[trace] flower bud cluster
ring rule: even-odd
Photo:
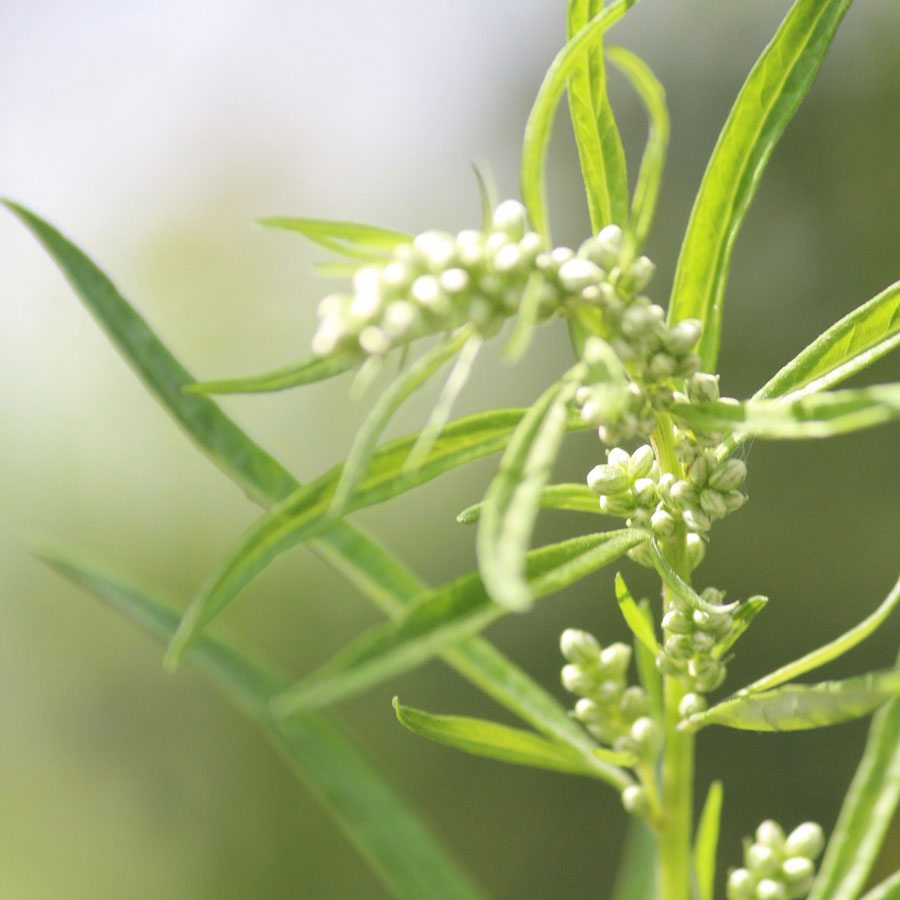
[[[755,841],[746,841],[744,853],[744,867],[732,870],[729,874],[726,893],[728,900],[794,900],[809,892],[815,874],[814,860],[824,848],[824,836],[820,826],[812,822],[803,823],[786,836],[780,824],[768,819],[756,830]]]
[[[603,648],[590,633],[576,629],[567,629],[561,636],[560,645],[562,653],[568,662],[561,671],[562,684],[568,691],[579,696],[573,714],[597,739],[619,751],[634,755],[638,761],[648,762],[654,759],[662,743],[661,727],[649,716],[649,702],[645,691],[640,686],[627,686],[626,673],[631,657],[631,648],[622,643],[615,643]]]
[[[705,707],[705,700],[701,695],[717,688],[724,680],[727,671],[720,658],[722,647],[732,633],[734,623],[731,613],[733,606],[722,604],[724,593],[708,587],[702,594],[703,608],[693,608],[678,596],[674,596],[662,621],[663,643],[657,658],[657,666],[664,674],[678,676],[689,691],[683,699],[680,712],[683,717],[702,711]]]

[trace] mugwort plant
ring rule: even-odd
[[[422,712],[394,701],[398,722],[422,737],[489,758],[598,779],[612,787],[646,839],[621,880],[629,900],[859,900],[900,796],[900,669],[871,672],[840,681],[797,682],[870,636],[900,601],[900,581],[869,617],[836,639],[744,687],[724,686],[739,639],[768,602],[764,596],[733,599],[697,575],[716,522],[744,505],[747,465],[737,452],[746,439],[821,439],[900,418],[900,384],[832,389],[900,345],[900,281],[840,319],[746,400],[719,396],[718,351],[731,249],[772,150],[811,85],[850,0],[797,0],[749,74],[709,161],[687,225],[667,306],[659,304],[653,262],[641,253],[654,216],[669,130],[664,91],[646,63],[626,49],[603,45],[605,34],[637,0],[568,0],[567,42],[547,72],[525,128],[520,198],[497,202],[481,181],[482,222],[455,235],[434,229],[414,236],[369,225],[303,218],[265,219],[271,227],[294,230],[347,260],[329,267],[349,281],[321,302],[310,355],[297,364],[248,379],[196,382],[90,260],[48,224],[12,201],[6,205],[34,232],[146,385],[202,450],[263,507],[263,512],[205,581],[182,615],[58,545],[37,548],[51,566],[100,596],[164,642],[168,669],[188,660],[207,671],[227,695],[259,722],[342,824],[390,891],[401,898],[473,898],[485,896],[390,789],[322,709],[438,655],[527,726]],[[723,790],[714,780],[696,823],[693,806],[695,734],[713,725],[766,732],[812,729],[875,713],[864,755],[830,837],[816,823],[761,823],[731,870],[717,877],[715,864]],[[373,600],[388,617],[299,682],[253,660],[208,633],[208,626],[271,561],[303,542]],[[386,360],[396,358],[402,368],[369,410],[346,461],[303,486],[227,417],[209,395],[282,390],[355,370],[354,392],[365,391]],[[476,524],[478,570],[436,587],[427,586],[346,517],[491,453],[501,457],[483,501],[459,513],[459,522]],[[603,646],[593,634],[569,627],[560,636],[562,686],[574,697],[570,711],[477,633],[502,615],[528,613],[538,599],[626,558],[657,573],[661,590],[654,600],[635,600],[621,571],[609,580],[634,641]],[[544,324],[563,319],[571,338],[574,362],[526,409],[499,409],[453,419],[451,411],[484,342],[502,339],[506,363],[515,365]],[[554,115],[564,93],[568,96],[593,231],[577,247],[558,246],[550,237],[543,168]],[[649,135],[630,197],[621,139],[606,94],[606,64],[622,71],[648,114]],[[620,526],[531,549],[538,512],[549,507],[621,519]],[[416,434],[381,443],[389,419],[409,396],[446,366],[451,368],[428,420]],[[597,432],[596,463],[581,484],[551,484],[551,473],[568,431]],[[900,898],[899,872],[864,894],[864,900]]]

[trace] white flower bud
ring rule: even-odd
[[[632,650],[628,645],[621,643],[615,643],[602,650],[600,658],[600,667],[607,677],[619,677],[623,676],[630,662]]]
[[[369,322],[380,310],[384,300],[383,296],[377,285],[376,288],[358,292],[354,296],[350,304],[348,312],[352,317]]]
[[[689,533],[686,538],[686,552],[688,564],[691,571],[700,565],[705,555],[706,549],[706,543],[700,535],[696,533]]]
[[[663,618],[661,623],[663,630],[677,634],[690,635],[694,630],[694,626],[691,620],[685,613],[680,610],[670,610]]]
[[[704,532],[709,530],[712,524],[709,516],[701,509],[693,507],[683,511],[682,517],[688,529],[694,532]]]
[[[456,235],[457,255],[461,263],[467,266],[476,267],[483,263],[485,254],[484,249],[485,239],[481,232],[473,230],[463,230]]]
[[[601,496],[599,505],[601,512],[609,516],[627,517],[631,516],[635,511],[635,505],[634,500],[630,493],[623,493],[612,496]]]
[[[739,490],[734,490],[722,495],[726,507],[729,512],[733,512],[742,507],[747,500],[747,496]]]
[[[607,455],[608,463],[618,468],[627,473],[630,460],[630,456],[624,449],[616,447],[610,450]]]
[[[581,698],[576,703],[573,712],[574,717],[579,721],[586,724],[603,724],[606,720],[607,716],[595,700],[587,698]]]
[[[655,505],[658,499],[658,495],[656,483],[652,478],[638,478],[634,483],[633,491],[635,502],[641,507],[650,507]]]
[[[777,872],[780,866],[781,856],[778,850],[770,846],[760,843],[754,843],[745,851],[745,863],[750,870],[759,877],[765,877],[773,875]]]
[[[690,465],[688,473],[688,478],[693,485],[698,488],[702,487],[706,483],[709,473],[709,468],[708,461],[705,455],[701,455]]]
[[[693,715],[703,712],[707,707],[707,703],[705,699],[701,694],[695,693],[686,693],[683,697],[679,704],[678,710],[681,717],[686,719]]]
[[[339,340],[339,336],[334,332],[330,330],[320,328],[313,336],[311,344],[311,349],[314,354],[322,357],[330,355],[337,347]]]
[[[654,535],[658,538],[666,538],[674,534],[676,525],[676,520],[669,512],[664,509],[658,509],[651,517],[651,528]]]
[[[623,231],[619,226],[611,224],[601,229],[593,240],[593,246],[591,250],[591,258],[604,268],[608,270],[615,266],[621,253],[623,238]]]
[[[756,880],[750,872],[744,868],[739,868],[731,871],[729,875],[726,888],[727,900],[753,900],[756,884]]]
[[[696,319],[684,319],[668,330],[664,338],[664,343],[668,350],[677,356],[682,356],[692,349],[699,339],[702,329],[702,323]]]
[[[515,240],[519,240],[524,236],[528,222],[526,209],[522,203],[513,199],[507,199],[500,203],[493,213],[492,218],[492,225],[495,230],[505,232]]]
[[[572,293],[576,293],[589,286],[601,281],[604,273],[593,263],[589,260],[577,257],[568,260],[561,265],[558,271],[558,278],[563,288]]]
[[[677,366],[677,362],[675,358],[668,353],[658,352],[652,356],[649,365],[649,372],[651,377],[657,381],[662,381],[672,377],[676,370]]]
[[[550,251],[549,257],[550,267],[557,270],[565,263],[572,259],[576,255],[569,247],[557,247]]]
[[[629,475],[634,479],[644,478],[648,475],[655,459],[654,451],[650,445],[644,444],[637,448],[631,455],[628,466]]]
[[[625,690],[620,703],[621,712],[627,721],[633,721],[642,716],[646,715],[649,709],[649,703],[646,692],[640,686],[631,686]]]
[[[601,648],[595,637],[589,633],[580,629],[568,628],[562,634],[560,640],[560,647],[562,654],[569,662],[582,665],[595,663],[599,659]]]
[[[785,839],[785,833],[779,824],[771,819],[762,822],[756,830],[755,837],[757,843],[780,851],[783,846]]]
[[[424,275],[415,279],[410,288],[410,295],[413,300],[429,308],[437,306],[444,295],[439,283],[435,277],[430,275]]]
[[[410,273],[406,265],[398,261],[391,261],[381,270],[379,280],[381,288],[386,289],[390,292],[398,292],[406,289],[412,280]]]
[[[595,690],[597,683],[596,677],[588,673],[580,666],[573,664],[566,664],[561,671],[561,682],[565,689],[571,693],[579,695],[585,695],[591,693]]]
[[[348,306],[350,298],[345,295],[337,294],[332,294],[325,297],[318,303],[317,312],[319,318],[323,319],[334,315],[343,316]]]
[[[606,495],[616,495],[629,488],[629,476],[619,468],[613,465],[597,465],[587,474],[587,483],[590,488],[599,494]]]
[[[764,878],[757,883],[754,895],[755,900],[788,900],[788,895],[784,884],[771,878]]]
[[[413,241],[413,246],[424,258],[429,268],[434,272],[438,272],[451,264],[456,254],[456,245],[451,235],[438,231],[427,231],[416,236]]]
[[[672,501],[675,506],[680,509],[684,509],[695,506],[699,503],[699,495],[695,488],[686,480],[681,479],[674,482],[671,487],[669,493]]]
[[[789,834],[785,843],[785,853],[789,856],[801,856],[810,859],[815,859],[823,849],[825,843],[824,834],[818,823],[808,822],[800,825]]]
[[[786,859],[782,864],[781,869],[781,873],[785,881],[792,886],[798,886],[806,883],[812,879],[815,871],[815,867],[812,861],[806,857],[798,856]]]
[[[714,490],[708,488],[701,491],[700,496],[700,507],[713,519],[721,518],[727,514],[728,510],[723,497],[720,493]]]
[[[359,333],[359,343],[361,348],[367,353],[371,355],[385,355],[391,348],[391,344],[390,340],[384,331],[380,328],[376,326],[367,326]]]
[[[630,785],[623,790],[621,797],[623,805],[626,811],[634,815],[642,816],[647,815],[650,811],[650,802],[646,791],[643,787],[636,785]]]
[[[719,397],[719,391],[718,382],[720,376],[701,372],[697,372],[687,380],[686,391],[691,403],[708,403],[715,402]]]
[[[524,256],[532,262],[537,255],[543,249],[544,243],[540,235],[536,232],[527,232],[518,243],[518,245]]]
[[[641,756],[647,758],[651,758],[656,755],[662,743],[662,733],[658,724],[648,716],[642,716],[633,723],[629,731],[629,735]]]
[[[710,485],[718,491],[725,492],[736,489],[744,482],[747,472],[746,464],[738,459],[732,458],[724,461],[717,466],[709,476]]]
[[[390,303],[385,310],[382,321],[382,327],[387,334],[395,339],[405,336],[414,326],[419,318],[419,311],[413,303],[403,300],[398,300]]]
[[[446,270],[439,275],[439,283],[442,289],[450,294],[458,294],[466,290],[469,284],[469,276],[465,269],[455,267]]]
[[[632,262],[618,280],[618,284],[622,290],[628,293],[633,293],[642,290],[652,278],[656,268],[654,263],[647,256],[640,256]]]

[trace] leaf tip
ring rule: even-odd
[[[462,510],[456,517],[456,522],[460,524],[473,524],[480,519],[481,504],[475,504]]]

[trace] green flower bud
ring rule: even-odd
[[[645,758],[652,758],[657,754],[662,744],[662,732],[658,724],[648,716],[642,716],[633,723],[629,731],[629,736],[635,744],[639,755]]]
[[[623,231],[619,226],[611,224],[603,227],[593,240],[594,244],[590,257],[599,265],[608,270],[615,266],[621,253],[623,238]]]
[[[496,272],[504,274],[525,268],[527,261],[520,247],[516,244],[507,244],[497,249],[492,258],[491,263]]]
[[[626,523],[627,527],[636,529],[647,530],[651,529],[651,514],[650,509],[644,506],[639,506],[628,519]]]
[[[789,834],[785,843],[785,853],[789,856],[798,856],[805,857],[811,860],[816,858],[824,847],[825,841],[823,831],[817,823],[807,822],[800,825]]]
[[[787,892],[783,883],[770,878],[764,878],[757,883],[754,895],[755,900],[788,900]]]
[[[614,516],[629,517],[635,512],[635,502],[630,492],[620,494],[613,496],[601,496],[599,506],[602,513]]]
[[[756,880],[750,872],[744,868],[739,868],[731,871],[728,878],[726,889],[727,900],[753,900],[756,886]]]
[[[677,661],[689,661],[693,655],[694,651],[690,635],[674,633],[665,638],[664,645],[664,650],[668,656]]]
[[[734,490],[722,495],[726,507],[729,512],[733,512],[742,507],[747,500],[747,495],[738,490]]]
[[[698,488],[702,488],[706,484],[709,473],[709,466],[708,461],[705,455],[701,455],[689,466],[688,478],[692,485]]]
[[[709,476],[710,486],[718,491],[727,492],[739,487],[744,482],[747,472],[746,464],[739,459],[731,458],[719,464]]]
[[[766,877],[774,875],[779,870],[781,859],[780,852],[774,848],[761,843],[752,843],[745,853],[745,865],[758,877]]]
[[[392,345],[388,335],[379,327],[370,325],[362,329],[359,335],[359,345],[366,353],[375,356],[380,356],[385,354],[391,349]]]
[[[633,561],[645,567],[650,568],[654,568],[654,557],[649,547],[649,542],[645,541],[627,551],[627,556]]]
[[[785,833],[779,824],[773,820],[769,819],[762,822],[758,827],[755,834],[756,839],[756,843],[773,848],[778,851],[782,849],[785,839]]]
[[[494,230],[506,233],[514,240],[520,240],[525,234],[528,222],[526,209],[523,204],[516,200],[509,199],[500,203],[493,213],[492,218],[492,226]]]
[[[623,790],[621,797],[623,805],[626,811],[634,815],[643,816],[649,814],[651,808],[649,797],[646,790],[642,787],[637,785],[630,785]]]
[[[716,643],[714,636],[708,632],[702,631],[695,631],[691,636],[691,640],[694,651],[700,654],[706,654],[710,652]]]
[[[620,678],[613,677],[600,683],[595,689],[594,694],[598,701],[601,705],[610,706],[614,706],[619,705],[624,694],[624,681]]]
[[[667,506],[676,506],[671,493],[672,489],[677,482],[675,477],[672,473],[666,472],[660,476],[657,487],[660,496]]]
[[[634,483],[633,492],[634,499],[638,506],[645,507],[654,507],[658,500],[658,493],[656,483],[651,477],[637,478]]]
[[[645,691],[640,686],[631,686],[625,690],[620,703],[620,708],[624,718],[628,721],[632,722],[642,716],[646,715],[649,709],[649,702]]]
[[[562,634],[560,640],[560,648],[563,656],[570,662],[582,666],[596,663],[600,658],[601,647],[593,635],[580,629],[568,628]]]
[[[713,519],[722,518],[727,514],[728,510],[722,494],[715,490],[708,488],[701,491],[699,500],[701,509],[705,512]]]
[[[645,478],[651,470],[655,457],[654,451],[650,445],[644,444],[637,448],[631,455],[628,466],[628,472],[632,479],[638,479]]]
[[[561,682],[565,689],[571,693],[579,695],[584,695],[593,693],[597,686],[597,678],[592,674],[588,672],[580,666],[575,664],[566,664],[561,671]]]
[[[699,340],[702,329],[702,323],[696,319],[686,319],[679,322],[666,332],[664,339],[664,343],[669,352],[677,356],[682,356],[690,351]]]
[[[677,369],[677,362],[675,358],[668,353],[658,352],[651,357],[649,364],[649,373],[652,379],[656,381],[663,381],[672,377]]]
[[[686,538],[686,554],[689,568],[692,571],[701,563],[705,555],[706,549],[706,542],[698,533],[689,533]]]
[[[676,521],[672,515],[664,509],[658,509],[651,517],[651,528],[654,535],[658,538],[664,539],[673,535],[675,531]]]
[[[595,700],[588,698],[582,698],[577,701],[573,711],[573,716],[582,723],[587,724],[601,725],[606,722],[607,716],[600,706]]]
[[[693,507],[683,511],[682,517],[688,529],[694,532],[704,532],[709,530],[711,526],[711,519],[701,508]]]
[[[607,496],[618,494],[630,488],[629,476],[618,467],[608,464],[595,466],[588,474],[587,483],[590,488],[599,494]]]
[[[697,491],[694,486],[684,479],[681,479],[674,482],[671,486],[669,493],[672,502],[677,508],[682,510],[694,507],[699,503],[699,496]],[[664,496],[661,489],[660,494]]]
[[[711,403],[719,399],[718,375],[700,372],[696,372],[687,380],[686,393],[691,403]]]
[[[699,455],[701,451],[695,440],[689,435],[681,431],[677,437],[675,443],[675,454],[677,459],[686,466],[690,466]]]
[[[781,869],[781,875],[788,884],[792,886],[796,886],[803,885],[810,881],[814,875],[815,867],[812,861],[806,857],[798,856],[786,859],[782,864]]]
[[[685,661],[674,658],[665,652],[661,652],[657,656],[655,661],[657,670],[664,675],[681,675],[685,672],[687,665]]]
[[[703,712],[707,707],[707,703],[704,697],[700,694],[694,692],[685,694],[679,704],[678,710],[681,717],[685,719],[693,715]]]
[[[642,290],[651,280],[656,268],[654,263],[647,256],[640,256],[634,260],[620,276],[616,283],[625,293],[632,293]]]
[[[666,631],[676,634],[690,635],[694,630],[694,626],[690,618],[683,612],[679,610],[671,610],[665,614],[662,620],[662,628]]]
[[[614,677],[619,678],[623,676],[629,665],[632,651],[630,647],[623,643],[614,643],[602,650],[600,658],[600,668],[607,677]]]
[[[725,667],[719,662],[706,657],[692,658],[688,663],[688,673],[694,680],[697,691],[705,693],[710,692],[720,686],[726,675]]]
[[[609,464],[618,468],[624,473],[627,473],[630,461],[630,454],[622,448],[616,447],[608,451],[607,458]]]
[[[603,271],[596,265],[588,259],[576,257],[567,261],[560,266],[557,276],[563,288],[572,293],[576,293],[591,285],[595,285],[603,279]]]

